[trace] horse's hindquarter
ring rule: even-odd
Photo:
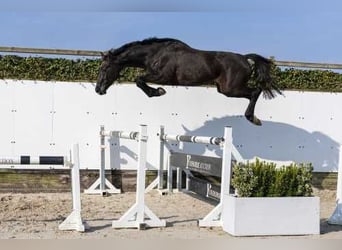
[[[217,52],[216,57],[224,69],[227,73],[231,72],[240,73],[244,72],[242,73],[249,75],[251,72],[251,68],[247,60],[243,55],[235,53],[227,52]]]

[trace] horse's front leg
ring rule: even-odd
[[[151,75],[147,75],[139,77],[136,80],[136,86],[143,90],[144,93],[149,97],[160,96],[166,94],[166,92],[163,88],[157,87],[159,88],[153,88],[147,85],[146,82],[154,82],[158,80],[158,78]]]
[[[248,98],[250,101],[248,106],[245,112],[245,116],[247,119],[248,120],[254,124],[260,126],[262,125],[261,121],[254,115],[255,106],[258,99],[262,91],[259,89],[254,89],[256,90],[252,91],[250,97]]]

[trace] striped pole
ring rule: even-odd
[[[135,140],[139,140],[139,132],[134,132],[116,131],[108,131],[110,132],[103,131],[101,134],[105,136],[109,136],[110,137],[126,139]]]
[[[198,136],[180,135],[171,135],[165,134],[161,136],[162,141],[163,140],[167,140],[183,142],[194,143],[203,144],[220,145],[224,142],[224,138],[220,137],[212,137]]]
[[[3,165],[65,165],[66,161],[66,157],[62,156],[36,156],[38,157],[32,156],[20,156],[16,157],[4,157],[0,158],[0,164]]]

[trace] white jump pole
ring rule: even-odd
[[[337,181],[336,201],[336,207],[333,213],[329,219],[328,220],[328,224],[337,225],[342,225],[342,146],[340,146],[339,157],[339,165]]]
[[[139,148],[138,149],[138,159],[137,180],[136,201],[134,205],[118,220],[112,222],[112,228],[134,228],[143,229],[146,227],[165,227],[166,225],[165,220],[160,220],[145,204],[144,196],[145,192],[145,171],[146,165],[147,143],[147,125],[140,125],[140,131],[138,135]],[[115,135],[121,138],[132,139],[136,139],[137,134],[135,132],[133,136],[129,136],[129,134],[133,135],[133,133],[126,134],[122,132]],[[145,220],[145,214],[149,218]]]
[[[59,225],[59,230],[75,230],[80,232],[84,232],[85,230],[85,225],[82,220],[81,215],[81,209],[80,186],[80,175],[79,171],[80,167],[79,154],[79,146],[80,145],[76,144],[73,147],[73,152],[71,160],[68,164],[71,169],[71,179],[72,191],[73,209],[72,213]]]

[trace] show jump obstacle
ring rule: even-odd
[[[224,132],[224,138],[218,137],[190,136],[186,135],[170,135],[164,133],[164,127],[161,127],[160,138],[162,145],[163,149],[165,142],[170,141],[175,141],[188,143],[207,144],[219,146],[222,148],[223,152],[222,156],[221,177],[221,182],[220,201],[218,205],[206,216],[201,220],[199,220],[199,227],[207,227],[222,226],[222,215],[224,194],[229,195],[230,188],[231,172],[231,164],[232,156],[238,161],[244,161],[240,154],[238,152],[233,145],[232,140],[232,127],[225,127]],[[168,165],[168,182],[167,180],[168,191],[171,192],[172,190],[172,160],[173,159],[169,158]],[[177,167],[177,183],[178,189],[180,189],[181,177],[181,173]],[[160,156],[162,158],[164,154],[162,149]],[[189,180],[187,180],[187,187],[189,184]],[[197,171],[200,167],[198,165]],[[206,172],[210,171],[208,168]]]
[[[207,197],[210,192],[215,193],[220,200],[218,205],[207,215],[203,219],[199,220],[199,227],[222,227],[223,230],[233,235],[255,235],[255,232],[250,228],[258,227],[258,231],[257,235],[262,231],[261,235],[275,235],[272,229],[260,227],[264,223],[267,225],[279,215],[276,213],[269,217],[265,216],[265,221],[260,224],[257,219],[255,224],[252,219],[242,220],[251,212],[259,209],[246,210],[246,216],[240,214],[235,217],[235,208],[231,200],[233,197],[230,193],[230,187],[232,168],[232,157],[238,162],[247,162],[241,156],[234,146],[232,136],[232,127],[224,127],[224,138],[180,135],[170,135],[161,133],[160,140],[164,143],[167,141],[176,141],[186,143],[192,143],[216,145],[222,147],[222,159],[218,158],[214,160],[210,157],[199,156],[183,153],[178,153],[170,152],[168,163],[168,192],[172,192],[172,168],[177,167],[177,188],[181,190],[181,171],[184,171],[188,176],[193,172],[198,172],[206,175],[221,176],[221,182],[220,193],[210,190],[210,185],[206,186]],[[276,231],[276,234],[282,234],[286,231],[286,234],[292,234],[292,228],[294,234],[316,234],[319,230],[319,208],[317,208],[317,200],[315,197],[304,204],[316,205],[313,210],[308,212],[305,208],[303,212],[309,215],[300,220],[295,216],[284,213],[283,218],[279,218],[271,223],[276,223],[278,227],[281,225],[286,227],[285,231],[283,229]],[[187,188],[189,191],[189,184],[192,180],[187,178]],[[242,208],[247,208],[246,202],[242,202]],[[296,225],[297,221],[301,222],[301,228]],[[255,207],[260,209],[260,205],[253,203]],[[257,211],[254,218],[261,216]],[[289,216],[294,219],[292,221],[287,219]],[[160,130],[164,133],[164,127]],[[221,159],[221,166],[218,164]],[[239,220],[239,226],[236,226]],[[201,191],[203,195],[203,187]],[[270,228],[274,228],[273,224]],[[240,228],[238,232],[236,228]]]
[[[136,228],[141,229],[147,227],[166,227],[166,220],[160,220],[145,204],[144,196],[145,192],[145,171],[146,165],[147,143],[148,138],[147,133],[147,125],[140,125],[140,132],[111,131],[107,132],[101,129],[101,134],[108,137],[115,138],[123,139],[134,140],[138,142],[138,153],[137,176],[136,199],[135,204],[118,220],[112,222],[112,228]]]
[[[71,213],[59,226],[59,230],[75,230],[81,232],[85,232],[85,225],[82,220],[81,215],[80,183],[80,177],[79,170],[80,166],[79,155],[79,145],[75,144],[73,147],[73,151],[70,155],[70,159],[64,156],[40,156],[36,157],[30,156],[8,157],[0,157],[0,165],[6,165],[0,168],[12,168],[17,165],[21,165],[19,169],[28,169],[34,166],[43,165],[61,165],[67,167],[71,169],[71,176],[73,208]],[[24,165],[31,165],[25,167]]]

